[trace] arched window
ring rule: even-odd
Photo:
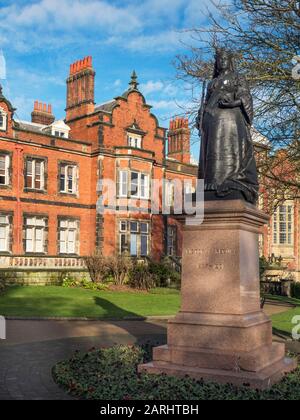
[[[0,107],[0,130],[2,131],[6,131],[7,127],[7,114],[4,110],[4,109]]]

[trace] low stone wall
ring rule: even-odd
[[[63,281],[66,277],[70,277],[73,279],[80,279],[83,277],[89,278],[89,275],[82,258],[41,257],[34,257],[23,256],[19,257],[0,257],[0,280],[7,285],[35,285],[39,286],[52,285],[61,285]]]
[[[57,285],[62,285],[63,281],[66,277],[70,277],[73,279],[81,279],[84,277],[89,278],[89,273],[85,270],[80,271],[76,270],[27,270],[5,269],[0,269],[0,281],[2,281],[7,285],[22,285],[27,286],[34,285],[38,286]]]

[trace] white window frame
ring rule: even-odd
[[[118,198],[129,198],[145,200],[149,200],[150,196],[150,175],[146,173],[133,170],[132,171],[124,170],[119,170],[118,177]],[[135,183],[133,185],[132,178],[132,174],[136,174],[137,176]],[[136,194],[132,194],[133,189],[134,185],[136,188]]]
[[[78,193],[78,166],[73,164],[64,164],[64,163],[60,165],[59,182],[60,189],[60,193],[65,194],[71,194],[73,195]],[[69,184],[69,180],[68,175],[69,168],[73,169],[72,170],[72,176],[73,182],[72,187],[73,185],[72,191],[68,189]],[[64,188],[62,191],[61,186],[61,172],[63,168],[64,170]]]
[[[122,238],[124,238],[128,248],[129,253],[131,257],[144,258],[150,255],[150,241],[151,237],[150,232],[150,225],[149,221],[145,221],[133,220],[128,221],[122,220],[119,224],[119,249],[120,255],[122,252]],[[142,237],[147,237],[147,251],[146,255],[142,255],[141,250],[142,252]],[[134,235],[136,242],[136,248],[137,252],[136,255],[131,253],[132,249],[132,239]],[[147,225],[147,232],[142,232],[141,225]],[[132,225],[134,222],[137,226],[137,229],[132,229]],[[126,229],[123,228],[123,223],[126,227]]]
[[[119,173],[119,189],[118,193],[119,197],[126,198],[128,197],[128,176],[129,172],[126,170],[120,170]]]
[[[143,199],[148,200],[150,195],[150,187],[149,182],[150,178],[148,174],[142,173],[140,173],[140,198]],[[144,183],[143,181],[144,178]]]
[[[70,219],[61,219],[59,222],[59,253],[65,255],[79,255],[79,243],[78,239],[79,229],[79,224],[78,220]],[[71,234],[74,235],[74,239],[72,242],[70,239]],[[64,232],[65,236],[62,240],[62,232]]]
[[[279,206],[274,213],[273,218],[273,245],[283,247],[287,246],[292,247],[294,244],[294,205],[293,201],[287,201]],[[282,240],[283,235],[285,235],[285,240]]]
[[[177,243],[178,237],[178,233],[177,226],[173,225],[168,225],[167,230],[167,248],[168,256],[177,256],[177,252],[178,242]]]
[[[56,130],[55,129],[54,134],[55,137],[66,138],[66,133],[61,131]]]
[[[2,121],[2,125],[0,122],[0,131],[7,131],[7,113],[4,109],[0,107],[0,115],[1,115],[3,119]]]
[[[171,180],[167,180],[166,178],[165,183],[165,187],[164,189],[165,193],[164,200],[166,207],[173,207],[175,202],[175,186],[173,181]]]
[[[150,179],[149,175],[142,172],[135,171],[131,171],[130,178],[130,194],[131,198],[148,200],[150,195]],[[132,179],[132,175],[133,173],[137,175],[137,180],[135,184],[133,184]],[[132,194],[133,188],[135,185],[137,188],[137,190],[136,194]],[[144,188],[142,188],[142,177],[144,179],[145,185],[144,183]]]
[[[43,191],[45,188],[45,162],[43,159],[35,158],[28,158],[26,162],[26,188],[39,191]],[[40,188],[36,188],[35,186],[36,178],[36,167],[37,163],[41,163],[40,183]],[[32,164],[31,185],[27,185],[28,179],[27,181],[28,175],[28,163],[31,162]]]
[[[0,214],[0,252],[2,253],[6,253],[10,252],[10,239],[11,229],[12,227],[10,221],[10,216],[5,214]],[[1,231],[3,228],[5,233],[4,238],[1,238]],[[1,247],[2,243],[1,243],[3,239],[4,241],[4,246],[3,248]],[[5,219],[4,221],[2,220]]]
[[[32,216],[27,216],[25,222],[25,252],[29,254],[45,254],[46,226],[46,220],[44,217]],[[40,232],[41,234],[41,239],[37,239]],[[30,241],[32,242],[32,246],[28,246]],[[41,248],[38,247],[39,244],[41,244]]]
[[[129,148],[130,147],[137,149],[141,149],[142,147],[142,136],[131,133],[128,133],[127,135]]]
[[[10,156],[9,154],[1,153],[0,154],[0,158],[4,158],[4,168],[5,174],[4,172],[5,183],[0,183],[0,186],[8,186],[10,183],[10,165],[11,161]]]

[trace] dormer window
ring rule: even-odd
[[[66,133],[64,132],[55,131],[55,137],[59,137],[63,138],[66,137]]]
[[[70,127],[66,125],[64,121],[62,120],[57,120],[59,121],[55,121],[50,125],[48,126],[43,129],[44,132],[53,136],[60,138],[68,139],[69,137]]]
[[[128,136],[128,143],[129,147],[140,149],[142,148],[142,138],[141,136],[129,133]]]
[[[0,109],[0,131],[6,131],[7,129],[7,114],[1,107]]]

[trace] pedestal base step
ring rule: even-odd
[[[259,372],[270,365],[273,365],[285,358],[285,345],[280,343],[273,343],[272,345],[264,346],[249,352],[238,352],[233,350],[229,352],[219,350],[195,348],[192,347],[166,346],[157,347],[153,349],[153,360],[156,362],[166,362],[169,364],[182,365],[195,368],[213,369],[235,371]]]
[[[231,384],[239,387],[244,386],[261,390],[268,389],[283,378],[285,374],[292,372],[297,368],[297,363],[295,359],[285,358],[257,373],[241,371],[240,372],[223,370],[198,368],[172,364],[167,362],[154,362],[144,365],[140,365],[138,369],[139,373],[158,374],[165,374],[169,376],[182,377],[188,376],[195,379],[207,382],[214,382],[224,384]]]

